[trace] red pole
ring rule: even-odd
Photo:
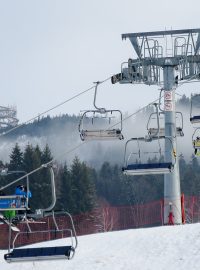
[[[181,206],[182,220],[182,224],[185,224],[186,223],[185,212],[185,199],[184,194],[181,194]]]
[[[169,203],[170,209],[168,217],[168,225],[174,225],[174,216],[172,210],[172,203]]]

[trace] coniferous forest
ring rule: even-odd
[[[54,169],[56,185],[57,202],[55,209],[59,210],[64,209],[74,214],[87,212],[105,203],[113,206],[142,204],[163,198],[163,176],[155,175],[127,177],[123,175],[120,165],[112,165],[108,162],[104,162],[99,170],[89,166],[84,162],[80,161],[76,156],[70,166],[66,164],[58,164],[54,163]],[[21,171],[30,172],[53,159],[50,148],[46,145],[42,150],[38,145],[34,147],[28,144],[23,152],[17,143],[10,154],[10,161],[6,164],[0,163],[2,168],[8,168],[8,171],[12,173],[7,176],[0,176],[1,186],[5,185],[21,176],[17,171]],[[33,196],[30,201],[31,209],[35,209],[47,207],[51,202],[50,176],[48,171],[44,168],[29,176],[30,188]],[[181,190],[186,195],[200,195],[200,182],[199,180],[200,166],[196,157],[192,157],[190,162],[187,164],[183,157],[180,157]],[[6,194],[14,194],[15,185],[6,189]],[[19,184],[27,184],[23,179]]]

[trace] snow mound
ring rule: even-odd
[[[200,224],[189,224],[191,225],[168,226],[140,229],[134,229],[130,230],[104,233],[82,236],[78,238],[79,244],[74,258],[70,261],[65,260],[57,261],[53,261],[14,263],[9,264],[3,260],[4,251],[0,250],[0,261],[2,270],[25,270],[27,269],[42,270],[46,269],[51,270],[65,269],[70,270],[177,270],[195,270],[200,269]],[[31,246],[42,246],[65,245],[65,239],[34,245]]]

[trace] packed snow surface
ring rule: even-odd
[[[9,263],[5,262],[3,256],[5,251],[0,251],[0,270],[8,270],[12,269],[19,270],[31,269],[38,270],[63,270],[61,269],[74,270],[176,270],[193,270],[200,269],[200,224],[189,224],[191,225],[168,226],[140,229],[134,229],[123,231],[111,232],[82,236],[78,238],[79,244],[74,258],[71,261],[65,260],[34,262],[27,262]],[[65,239],[34,245],[31,246],[44,246],[65,245]]]

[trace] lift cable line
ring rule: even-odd
[[[5,186],[4,187],[3,189],[8,187],[15,183],[34,173],[51,164],[61,157],[62,157],[65,155],[67,155],[73,152],[79,148],[83,145],[87,143],[89,141],[82,141],[81,143],[75,146],[69,150],[61,154],[55,158],[33,170],[25,175],[19,178],[18,178],[12,182]],[[131,114],[123,118],[122,121],[123,122],[127,120],[141,112],[146,108],[152,105],[153,105],[160,100],[160,97],[155,100],[149,103]],[[111,126],[110,128],[113,128],[120,123],[122,122],[120,121]],[[0,192],[2,190],[1,186],[0,188]],[[90,90],[95,87],[94,85]],[[106,80],[102,82],[104,82],[108,80],[107,78]],[[179,94],[177,95],[181,96],[183,95]],[[163,97],[162,95],[161,97]]]
[[[71,101],[88,92],[96,87],[95,85],[79,93],[64,101],[52,107],[41,113],[36,116],[33,117],[23,123],[12,128],[7,131],[1,133],[0,136],[4,136],[10,133],[11,133],[19,128],[24,126],[32,121],[33,121],[39,117],[40,117],[57,108]],[[191,79],[188,79],[177,86],[179,89],[183,84],[190,83]],[[114,76],[111,76],[106,79],[97,83],[101,84],[111,79]],[[128,118],[132,116],[131,114]],[[195,81],[193,82],[197,82],[199,81]],[[147,106],[151,104],[151,103],[147,105]],[[115,126],[117,125],[113,125],[113,127]],[[178,95],[182,96],[181,94]],[[133,114],[134,116],[134,113]],[[126,118],[125,119],[126,121]]]
[[[73,152],[79,148],[83,145],[87,143],[88,143],[88,141],[84,141],[79,144],[68,150],[69,151],[64,152],[51,160],[49,162],[45,163],[21,177],[18,178],[2,188],[0,186],[0,191],[12,185],[13,184],[18,182],[28,176],[29,176],[45,167],[46,167],[54,162],[58,159]],[[147,107],[152,105],[159,100],[159,98],[155,100],[144,106],[126,117],[122,119],[123,122],[134,116],[143,111]],[[111,126],[111,127],[115,127],[118,123],[116,123]]]
[[[54,158],[46,163],[45,163],[41,165],[35,169],[29,172],[23,176],[18,178],[5,186],[3,187],[4,188],[0,187],[0,191],[18,182],[26,177],[31,175],[36,172],[46,167],[54,162],[59,158],[65,155],[67,155],[73,152],[87,142],[83,142],[79,144],[67,151],[63,153],[58,156],[56,157],[58,158]]]
[[[0,187],[0,191],[10,186],[15,183],[16,183],[34,173],[51,164],[57,160],[59,158],[65,155],[67,155],[73,152],[86,143],[88,141],[84,141],[69,150],[63,153],[55,158],[44,164],[43,164],[37,168],[28,173],[23,176],[18,178],[2,188],[3,187]],[[155,100],[149,103],[131,114],[123,118],[122,117],[122,122],[123,122],[127,120],[141,112],[146,108],[154,104],[160,100],[160,97]],[[62,105],[91,90],[96,87],[94,86],[91,87],[78,94],[63,102],[59,104],[40,114],[40,116]],[[4,133],[3,135],[5,135],[9,133],[35,119],[39,117],[37,116],[38,117],[34,117],[22,124]],[[119,121],[111,126],[110,128],[113,128],[120,123],[121,123],[121,121]],[[111,76],[103,81],[101,81],[101,83],[105,82],[111,78]],[[182,96],[184,96],[178,93],[177,93],[176,92],[177,95]],[[182,84],[178,86],[178,88],[184,84],[182,82]],[[161,98],[163,97],[162,95]]]
[[[6,135],[23,126],[31,122],[32,121],[33,121],[39,117],[40,117],[61,106],[73,100],[86,93],[95,88],[95,86],[93,86],[89,88],[85,90],[84,90],[62,102],[50,108],[34,117],[32,117],[32,118],[17,126],[12,128],[7,131],[3,132],[0,136],[2,136]],[[100,82],[103,83],[111,79],[111,75],[110,77]]]

